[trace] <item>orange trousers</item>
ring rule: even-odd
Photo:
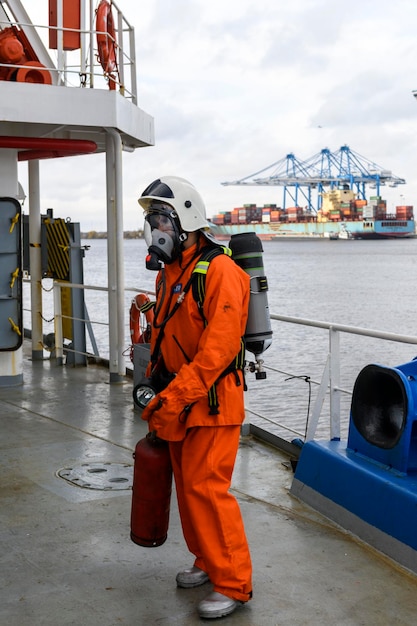
[[[195,565],[207,573],[213,585],[213,590],[239,601],[248,601],[252,594],[251,576],[252,572],[251,560],[239,505],[229,490],[240,437],[240,426],[191,427],[182,441],[169,443],[183,533],[189,550],[195,555]]]

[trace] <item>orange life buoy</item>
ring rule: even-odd
[[[132,301],[130,312],[130,331],[132,348],[130,357],[133,363],[133,345],[139,343],[149,343],[152,324],[154,317],[154,313],[153,304],[145,294],[138,294]]]
[[[106,75],[113,79],[109,81],[109,85],[110,89],[115,89],[115,81],[111,74],[117,70],[117,63],[116,50],[117,46],[115,29],[111,5],[108,0],[101,0],[96,12],[96,22],[97,40],[99,61]]]

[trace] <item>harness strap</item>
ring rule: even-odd
[[[210,409],[209,414],[214,415],[219,413],[218,407],[219,406],[216,388],[219,381],[225,376],[233,372],[235,373],[235,378],[236,386],[240,386],[241,382],[238,374],[238,370],[242,371],[245,391],[247,390],[244,374],[245,358],[245,346],[244,339],[241,337],[240,344],[240,349],[237,355],[229,365],[222,373],[210,389],[208,393],[208,404]]]
[[[160,348],[164,333],[166,322],[172,317],[179,307],[188,291],[192,289],[193,297],[203,320],[204,326],[207,326],[207,321],[204,315],[203,306],[206,293],[205,287],[206,277],[211,260],[221,254],[225,254],[231,257],[232,253],[231,249],[225,246],[215,248],[207,247],[202,249],[200,258],[196,263],[190,277],[182,291],[170,313],[160,326],[160,330],[153,353],[151,356],[151,362],[154,369],[158,361]],[[240,386],[241,382],[237,371],[241,370],[244,376],[245,354],[245,345],[243,336],[240,340],[240,349],[237,355],[225,370],[221,374],[209,390],[208,395],[209,414],[214,415],[219,413],[218,409],[219,405],[216,389],[219,380],[230,373],[235,372],[236,385]],[[156,304],[152,302],[143,305],[150,308]],[[244,377],[244,388],[247,389]]]
[[[165,326],[167,322],[175,313],[178,309],[180,305],[183,301],[185,296],[188,292],[191,286],[193,279],[193,273],[192,273],[182,292],[175,303],[171,311],[160,325],[160,331],[153,351],[151,355],[151,363],[155,366],[158,361],[160,357],[160,348],[164,334]],[[155,325],[155,319],[154,322]]]
[[[204,315],[203,309],[206,292],[205,287],[206,277],[211,260],[221,254],[233,255],[231,249],[224,246],[215,248],[206,248],[203,252],[193,271],[192,276],[196,275],[192,285],[192,292],[205,326],[207,325],[207,321]],[[216,388],[219,380],[231,372],[235,372],[236,385],[240,386],[240,379],[237,373],[237,370],[244,372],[245,358],[245,346],[243,338],[240,339],[240,349],[237,355],[229,365],[222,373],[210,389],[208,393],[208,404],[210,409],[209,414],[214,415],[219,413],[219,406]],[[246,391],[246,382],[244,386]]]
[[[200,314],[201,315],[205,325],[208,325],[204,315],[203,308],[205,297],[205,285],[206,277],[211,260],[221,254],[232,255],[231,249],[225,246],[220,247],[212,248],[209,247],[203,248],[202,253],[193,270],[192,275],[194,279],[192,283],[192,289],[194,300],[196,301]]]

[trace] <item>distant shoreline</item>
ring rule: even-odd
[[[81,239],[107,239],[107,232],[100,231],[96,231],[90,230],[92,231],[82,232],[80,233]],[[143,239],[143,230],[137,230],[135,231],[124,231],[123,238],[126,239]]]

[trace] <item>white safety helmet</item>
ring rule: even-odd
[[[199,230],[211,228],[206,218],[206,211],[204,201],[193,185],[185,179],[174,176],[165,176],[152,182],[144,191],[138,201],[145,211],[148,211],[151,204],[159,201],[172,206],[177,214],[182,230],[186,232],[193,232]]]

